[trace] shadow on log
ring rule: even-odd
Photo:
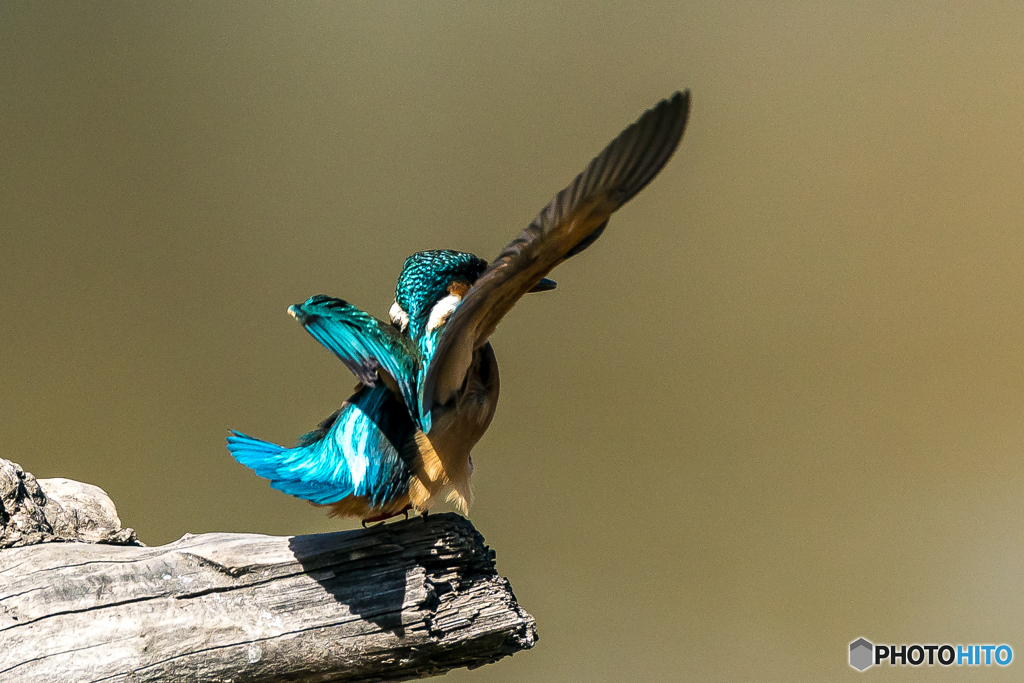
[[[292,537],[224,533],[189,535],[164,547],[141,547],[130,530],[90,526],[87,513],[77,519],[98,542],[74,542],[55,533],[47,513],[47,479],[38,483],[14,464],[0,460],[0,521],[7,527],[20,518],[22,527],[0,537],[21,539],[0,551],[0,681],[362,681],[401,680],[438,674],[460,667],[476,667],[533,646],[537,638],[534,619],[518,606],[508,581],[496,574],[493,553],[468,521],[455,514],[432,515],[368,529]],[[30,505],[9,495],[16,478]],[[69,495],[64,496],[60,511],[72,517]]]

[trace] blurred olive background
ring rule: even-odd
[[[475,450],[477,503],[471,514],[540,630],[538,648],[473,672],[454,672],[452,681],[819,681],[859,675],[847,665],[847,644],[861,635],[877,643],[1008,643],[1024,656],[1024,469],[1024,228],[1024,14],[1017,3],[674,3],[244,3],[2,3],[0,24],[0,453],[40,477],[66,476],[103,486],[148,545],[218,530],[300,534],[354,527],[273,490],[230,458],[223,444],[228,427],[287,444],[334,410],[355,384],[351,374],[284,313],[287,306],[316,293],[336,294],[385,318],[403,258],[417,249],[457,248],[491,258],[622,128],[675,89],[693,89],[691,124],[677,154],[651,186],[620,212],[595,247],[555,271],[559,290],[523,300],[493,338],[502,373],[502,399],[492,428]],[[1013,679],[1013,666],[971,669],[971,677]],[[876,671],[888,680],[917,680],[922,671]]]

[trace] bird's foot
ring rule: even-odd
[[[408,514],[412,507],[411,504],[407,505],[400,511],[388,514],[383,514],[364,518],[361,522],[363,529],[368,528],[368,524],[382,523],[392,518],[402,514],[407,521],[408,517]]]

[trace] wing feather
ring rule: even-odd
[[[520,298],[561,262],[588,247],[602,232],[611,214],[639,192],[653,179],[672,155],[685,129],[689,110],[689,95],[689,91],[676,93],[649,110],[611,142],[566,188],[559,192],[526,228],[494,259],[467,293],[447,323],[420,387],[419,401],[422,414],[428,414],[434,404],[445,404],[461,386],[475,349],[485,344],[500,321]]]
[[[385,383],[397,388],[411,416],[415,419],[419,414],[415,383],[418,372],[418,354],[411,349],[408,339],[392,326],[381,321],[343,300],[317,294],[303,303],[289,307],[289,313],[298,320],[311,335],[340,359],[365,386],[376,386],[382,372],[386,373]]]

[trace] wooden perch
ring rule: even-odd
[[[508,581],[496,574],[493,554],[468,520],[453,514],[438,514],[363,530],[291,537],[223,533],[190,535],[165,546],[142,548],[130,529],[121,529],[114,510],[90,499],[101,489],[76,490],[68,480],[36,480],[12,463],[0,459],[0,639],[0,681],[162,681],[364,681],[397,680],[440,674],[457,667],[476,667],[533,646],[537,638],[534,619],[518,606]],[[49,482],[63,482],[62,497],[47,498]],[[99,509],[100,520],[90,517],[92,507]]]

